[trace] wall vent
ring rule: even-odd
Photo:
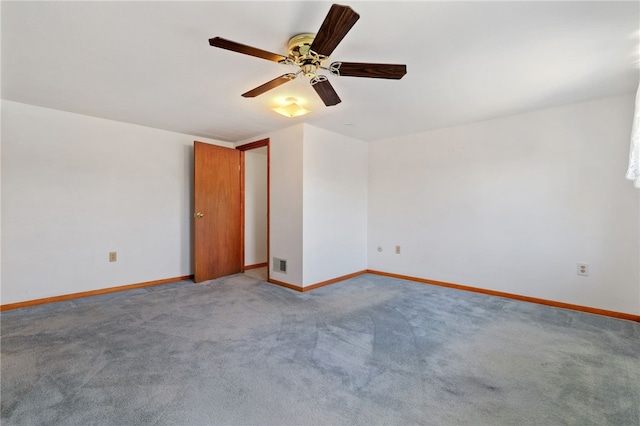
[[[273,271],[275,272],[286,273],[287,271],[287,261],[283,259],[275,258],[274,256],[273,261]]]

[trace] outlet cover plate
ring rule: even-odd
[[[589,264],[584,262],[578,262],[577,265],[577,275],[586,276],[590,275],[589,274]]]

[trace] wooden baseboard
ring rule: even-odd
[[[555,307],[611,317],[638,322],[640,322],[640,315],[631,314],[583,306],[503,292],[479,288],[439,281],[373,270],[364,270],[303,287],[271,279],[267,282],[301,292],[305,292],[367,273],[428,284],[485,294]],[[51,297],[0,305],[0,311],[10,310],[39,305],[116,292],[129,290],[137,288],[164,284],[184,280],[193,279],[193,275],[182,276],[101,289]],[[245,270],[266,266],[267,264],[245,266]]]
[[[80,298],[122,291],[138,288],[164,284],[184,280],[193,279],[193,275],[189,275],[179,277],[169,278],[145,282],[100,289],[69,294],[32,300],[21,302],[0,305],[0,311],[11,310],[26,307],[50,303],[65,301]]]
[[[270,278],[268,281],[269,283],[288,288],[296,291],[303,292],[304,288],[300,286],[295,285],[276,280]]]
[[[303,287],[271,279],[267,282],[274,284],[295,290],[301,292],[305,292],[321,287],[328,285],[358,276],[368,272],[364,270],[338,277],[311,285]]]
[[[578,311],[617,318],[631,321],[640,322],[640,316],[632,314],[618,312],[555,301],[491,290],[462,285],[427,279],[373,270],[366,270],[367,273],[412,281],[417,282],[479,293],[534,303],[560,308]]]
[[[266,262],[264,263],[262,263],[250,265],[245,265],[244,268],[246,270],[254,269],[268,266],[268,263]]]

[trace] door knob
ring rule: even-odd
[[[201,218],[205,215],[201,212],[198,212],[194,215],[198,218]]]

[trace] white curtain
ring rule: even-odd
[[[627,170],[626,178],[634,182],[634,186],[640,189],[640,85],[637,90],[631,137],[631,141],[629,161],[628,172]]]

